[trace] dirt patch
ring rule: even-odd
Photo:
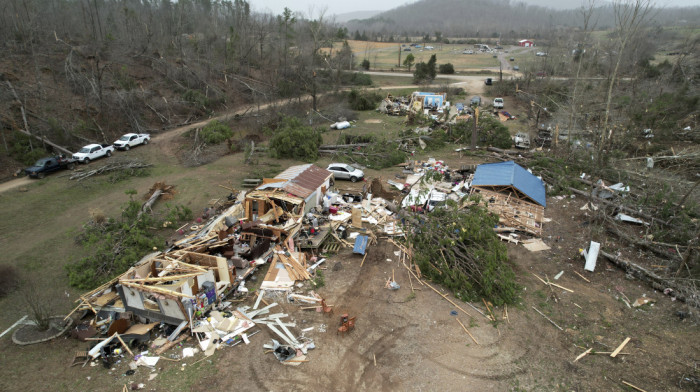
[[[374,124],[381,124],[383,121],[380,119],[367,119],[363,121],[365,122],[363,123]]]
[[[8,181],[0,183],[0,193],[13,189],[21,187],[30,185],[34,181],[38,181],[32,179],[28,177],[21,177],[23,178],[18,178]]]

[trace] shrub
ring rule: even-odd
[[[382,96],[375,92],[363,91],[359,91],[353,88],[348,95],[348,99],[350,106],[353,110],[363,111],[364,110],[374,110],[382,99]]]
[[[340,77],[341,83],[347,85],[368,86],[372,86],[372,81],[371,76],[362,72],[343,72]]]
[[[444,74],[454,74],[455,72],[453,64],[449,63],[445,63],[447,64],[441,64],[439,67],[439,73]]]
[[[273,136],[270,141],[270,153],[273,158],[291,158],[310,162],[318,159],[318,149],[322,142],[321,133],[308,126],[303,125],[300,119],[293,117],[285,117],[281,121]]]
[[[368,59],[364,59],[361,63],[361,68],[365,70],[369,70],[370,68],[370,61]]]
[[[210,144],[218,144],[232,137],[233,136],[233,132],[230,127],[216,120],[213,120],[201,129],[200,135],[205,143]]]
[[[0,266],[0,297],[6,296],[17,288],[19,280],[16,268],[12,265],[4,264]]]

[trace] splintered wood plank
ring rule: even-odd
[[[614,353],[610,354],[610,357],[616,357],[630,340],[632,339],[628,337],[612,352]]]

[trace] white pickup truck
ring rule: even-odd
[[[493,101],[493,105],[494,109],[503,109],[504,105],[504,101],[503,98],[495,98]]]
[[[128,133],[123,136],[113,143],[113,146],[118,149],[128,150],[132,147],[142,144],[147,145],[150,139],[150,134],[142,134]]]
[[[103,156],[111,156],[114,151],[114,147],[110,145],[106,144],[90,144],[80,149],[77,153],[73,154],[73,159],[74,159],[81,163],[88,163],[92,160],[99,158]]]

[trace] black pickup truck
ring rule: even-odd
[[[67,158],[61,155],[58,156],[45,158],[40,159],[32,166],[24,170],[27,175],[34,178],[44,178],[46,174],[56,171],[66,169],[73,170],[75,166],[75,160]]]

